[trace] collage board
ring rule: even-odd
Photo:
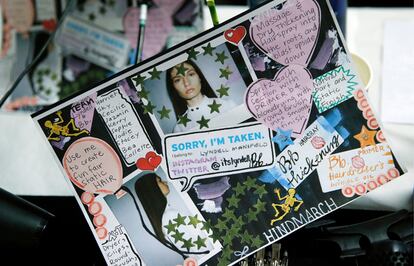
[[[93,88],[89,88],[32,115],[74,193],[107,263],[111,265],[178,265],[192,259],[199,265],[231,265],[346,204],[405,173],[395,158],[370,105],[330,8],[324,0],[288,0],[269,2],[246,12],[137,65],[112,76]]]

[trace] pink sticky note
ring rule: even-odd
[[[298,65],[289,65],[277,73],[273,80],[265,79],[260,79],[250,85],[247,90],[245,97],[246,105],[255,118],[269,128],[273,130],[280,128],[284,130],[293,130],[292,137],[299,137],[305,129],[311,111],[313,83],[312,77],[308,70]]]
[[[279,10],[274,8],[266,11],[256,16],[251,23],[249,32],[252,40],[259,48],[271,58],[281,64],[287,65],[292,64],[298,64],[303,66],[307,66],[311,58],[318,39],[320,28],[320,6],[313,0],[290,0]]]

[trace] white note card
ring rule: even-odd
[[[385,23],[384,36],[382,84],[382,119],[384,122],[405,123],[414,124],[413,105],[414,107],[414,20],[410,21],[404,21],[390,20]]]

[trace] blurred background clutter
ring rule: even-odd
[[[105,265],[104,260],[83,215],[45,145],[36,139],[38,132],[31,120],[30,114],[80,91],[93,87],[104,79],[132,65],[137,61],[147,59],[213,26],[205,0],[162,0],[144,1],[147,9],[144,35],[140,35],[140,16],[143,0],[0,0],[0,97],[2,101],[0,112],[0,211],[0,249],[5,258],[16,265],[22,262],[45,265]],[[374,111],[382,118],[384,131],[397,157],[409,171],[404,176],[314,223],[255,254],[238,265],[413,265],[413,223],[414,155],[414,118],[412,114],[414,102],[414,74],[414,0],[330,0],[357,68],[366,84]],[[265,2],[258,0],[216,0],[219,21],[223,22],[240,13]],[[138,57],[139,40],[144,41]],[[74,254],[82,256],[82,264]]]

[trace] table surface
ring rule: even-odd
[[[16,113],[0,113],[0,127],[2,131],[0,138],[0,187],[18,195],[55,196],[67,196],[72,195],[68,185],[47,146],[28,114]],[[384,22],[389,19],[410,20],[414,19],[414,8],[348,8],[347,17],[347,44],[350,51],[364,58],[371,65],[373,78],[369,91],[370,102],[378,118],[381,111],[381,68],[383,33]],[[346,208],[384,210],[398,210],[402,208],[413,210],[414,166],[414,157],[412,153],[414,149],[414,125],[407,125],[384,123],[382,127],[386,137],[401,164],[407,169],[408,173],[389,183],[350,203]],[[248,7],[240,6],[219,6],[217,11],[220,18],[224,21],[241,12],[245,11]],[[205,11],[205,27],[209,28],[212,26],[207,8]]]

